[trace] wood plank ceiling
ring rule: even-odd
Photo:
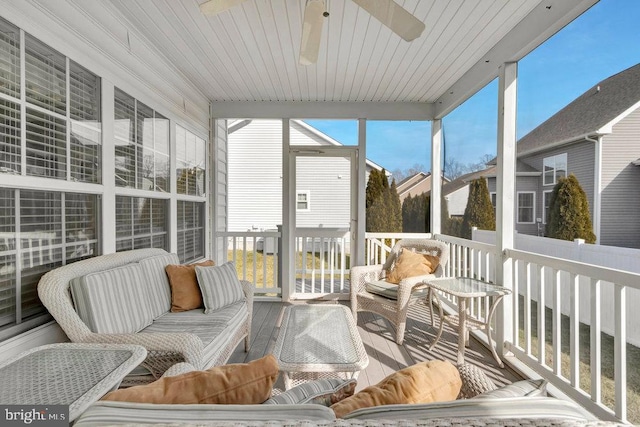
[[[325,0],[329,15],[325,20],[318,63],[308,66],[298,65],[298,55],[305,0],[251,0],[213,17],[201,15],[198,5],[206,0],[24,0],[20,2],[0,0],[9,15],[36,17],[22,21],[23,28],[38,35],[80,40],[94,52],[94,62],[126,71],[132,84],[148,87],[152,92],[171,102],[173,109],[204,118],[210,112],[217,117],[255,117],[384,118],[428,120],[442,117],[497,76],[501,63],[518,60],[599,0],[395,0],[425,23],[426,29],[419,39],[407,43],[350,0]],[[51,32],[41,28],[36,22],[45,22]]]
[[[90,16],[94,24],[110,31],[114,40],[131,45],[132,40],[138,40],[166,59],[170,66],[184,76],[211,101],[253,101],[434,102],[496,43],[541,2],[537,0],[397,0],[400,4],[424,22],[427,30],[414,42],[405,42],[352,2],[347,0],[326,0],[329,16],[325,24],[318,63],[310,66],[297,65],[304,0],[250,0],[215,17],[202,16],[197,5],[204,0],[109,0],[104,2],[81,0],[66,0],[85,16]],[[45,6],[46,0],[38,0]]]

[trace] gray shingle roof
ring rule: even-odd
[[[640,100],[640,63],[598,83],[554,115],[519,140],[517,147],[518,154],[522,154],[537,151],[547,146],[562,142],[575,140],[585,135],[593,134],[616,118]]]

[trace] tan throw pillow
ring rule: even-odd
[[[211,368],[205,371],[194,371],[176,376],[162,378],[150,384],[121,389],[108,393],[102,400],[163,404],[261,404],[270,397],[274,383],[277,378],[279,370],[277,362],[273,355],[269,355],[245,364],[232,364]]]
[[[390,375],[377,384],[366,388],[359,392],[331,406],[337,418],[341,418],[357,409],[392,404],[409,404],[439,402],[455,400],[461,389],[461,380],[457,368],[449,362],[435,360],[417,364],[398,371]]]
[[[168,277],[171,290],[171,312],[179,312],[191,310],[203,307],[203,301],[200,289],[197,280],[195,270],[195,266],[213,266],[214,262],[210,260],[199,263],[187,265],[166,265],[165,270]]]
[[[386,281],[397,284],[402,280],[411,277],[432,274],[436,269],[439,263],[439,257],[428,254],[422,254],[413,252],[403,248],[398,258],[386,276]]]

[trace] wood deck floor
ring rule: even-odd
[[[437,333],[438,319],[435,327],[431,327],[429,320],[429,309],[423,304],[411,306],[404,344],[400,347],[394,342],[395,337],[392,327],[386,319],[371,313],[358,313],[358,329],[369,358],[369,366],[359,374],[356,391],[377,383],[393,372],[416,363],[428,360],[440,359],[448,360],[455,364],[457,352],[457,334],[446,325],[438,345],[430,352],[428,348]],[[277,337],[283,309],[289,303],[275,302],[255,302],[251,338],[252,344],[250,352],[245,353],[242,343],[231,356],[229,363],[242,363],[257,359],[271,352]],[[481,367],[498,386],[522,379],[517,373],[508,367],[499,368],[488,349],[472,337],[466,350],[465,362]],[[282,380],[279,379],[276,387],[282,389]]]

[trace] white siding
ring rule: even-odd
[[[602,150],[603,155],[602,182],[602,214],[600,244],[607,245],[640,248],[640,168],[630,163],[640,158],[640,109],[637,109],[613,127],[613,133],[603,137]]]
[[[469,193],[469,185],[467,185],[445,196],[448,202],[447,206],[448,210],[450,216],[463,216],[467,205]]]

